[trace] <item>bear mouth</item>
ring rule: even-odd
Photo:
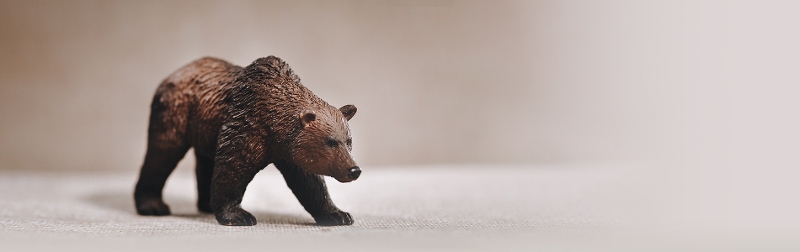
[[[328,171],[330,175],[329,176],[337,180],[338,182],[345,183],[351,182],[355,180],[355,179],[350,178],[347,174],[347,172],[344,172],[339,169],[329,168]]]

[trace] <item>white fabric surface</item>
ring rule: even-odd
[[[151,250],[174,251],[202,251],[239,249],[276,251],[293,250],[371,251],[380,250],[475,250],[486,251],[567,248],[590,250],[619,247],[615,241],[626,241],[624,248],[636,248],[636,232],[622,232],[633,219],[630,214],[644,208],[630,208],[643,203],[633,189],[637,180],[630,169],[598,166],[554,166],[444,165],[442,166],[365,168],[361,179],[344,185],[331,179],[328,184],[334,202],[342,209],[351,213],[355,219],[355,225],[340,227],[321,227],[313,225],[313,220],[302,208],[286,186],[278,172],[270,165],[256,177],[246,192],[242,206],[257,217],[258,225],[250,227],[229,227],[219,225],[212,215],[198,213],[195,207],[196,194],[193,173],[189,170],[178,170],[170,178],[165,189],[165,201],[170,205],[173,215],[164,217],[145,217],[136,215],[131,198],[137,172],[4,172],[0,174],[0,246],[3,251],[67,250],[88,251],[132,251]]]

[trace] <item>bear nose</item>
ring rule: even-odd
[[[355,180],[356,179],[360,176],[361,172],[361,169],[357,166],[355,166],[351,168],[350,167],[348,177],[351,179]]]

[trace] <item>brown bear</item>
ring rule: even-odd
[[[301,204],[319,225],[351,225],[353,220],[350,214],[337,208],[331,200],[322,175],[330,176],[341,182],[349,182],[358,178],[361,172],[351,155],[352,143],[348,122],[356,112],[356,106],[346,105],[337,109],[321,99],[300,83],[300,79],[285,62],[276,56],[257,59],[245,69],[222,60],[208,57],[197,60],[178,70],[162,82],[155,93],[151,106],[146,154],[134,195],[137,212],[141,215],[170,215],[170,208],[162,201],[162,191],[167,178],[190,148],[194,148],[196,159],[196,174],[198,194],[197,206],[201,212],[214,213],[219,224],[239,226],[256,225],[255,217],[240,207],[245,189],[256,173],[269,164],[274,164],[284,177],[287,184]]]

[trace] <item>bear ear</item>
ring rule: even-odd
[[[347,120],[349,121],[355,114],[357,110],[357,109],[354,105],[350,104],[346,105],[344,105],[344,106],[340,108],[340,110],[346,119]]]
[[[316,119],[316,115],[314,111],[312,110],[303,110],[300,114],[300,119],[302,122],[304,127],[307,127],[312,122]]]

